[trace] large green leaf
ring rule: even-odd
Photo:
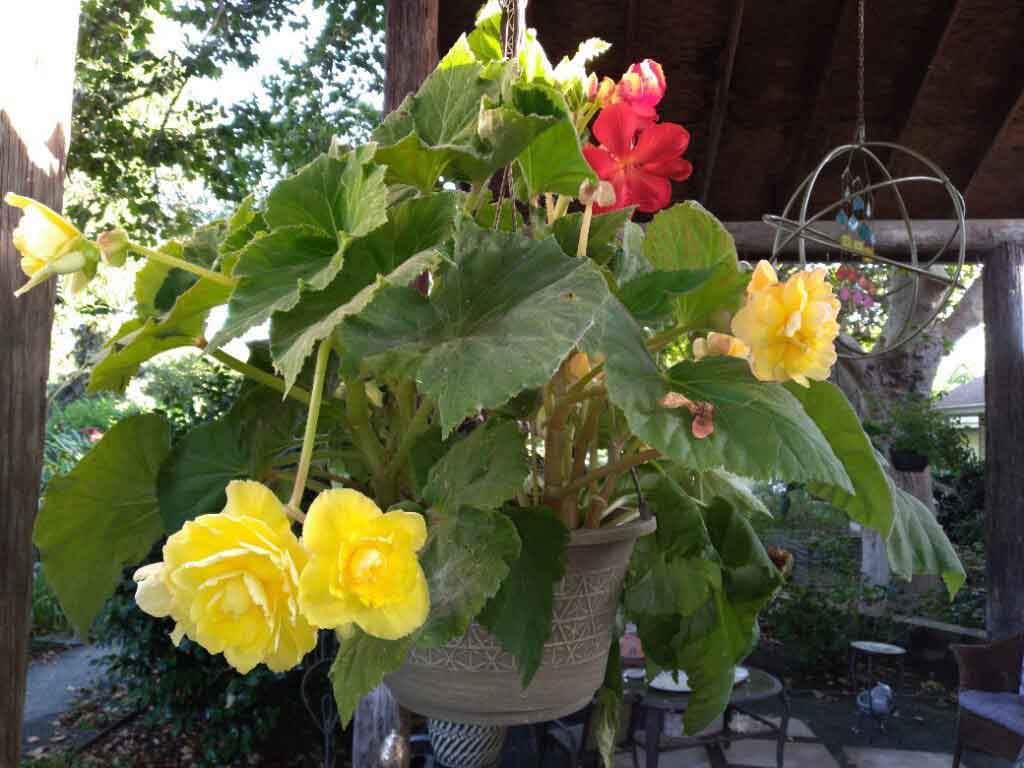
[[[70,473],[52,479],[48,485],[35,525],[33,539],[40,552],[47,580],[55,590],[65,613],[81,636],[85,637],[96,615],[113,592],[125,566],[139,563],[164,531],[158,511],[156,480],[158,471],[170,448],[170,429],[163,417],[153,414],[130,416],[111,428]]]
[[[136,276],[135,284],[136,312],[142,318],[155,317],[170,310],[179,296],[195,284],[199,278],[192,273],[151,259],[146,262]],[[185,261],[207,268],[214,268],[219,258],[219,242],[225,232],[225,225],[220,221],[199,228],[188,238],[169,241],[160,246],[158,250]]]
[[[328,286],[342,268],[345,250],[353,238],[362,237],[386,222],[387,189],[384,183],[384,168],[370,162],[373,146],[356,149],[341,160],[324,155],[275,187],[269,196],[265,218],[272,230],[253,238],[240,253],[233,275],[240,279],[230,300],[225,324],[210,343],[215,348],[269,319],[273,313],[287,311],[296,306],[304,289],[318,291]]]
[[[578,136],[572,124],[567,121],[561,121],[541,134],[517,157],[517,164],[522,174],[525,194],[529,198],[548,192],[577,196],[582,181],[597,182],[597,177],[582,154]]]
[[[108,390],[122,392],[144,362],[161,353],[178,347],[195,347],[198,339],[203,336],[206,319],[210,309],[227,301],[233,289],[207,280],[199,280],[178,296],[169,312],[165,316],[127,321],[107,344],[102,355],[91,371],[88,391],[95,392]]]
[[[601,275],[586,261],[567,257],[552,238],[538,242],[519,234],[486,231],[465,220],[457,232],[453,265],[443,276],[428,300],[410,288],[384,287],[363,311],[346,319],[340,329],[343,360],[350,370],[363,370],[386,378],[414,374],[424,393],[438,403],[441,427],[447,433],[479,409],[498,407],[520,392],[544,384],[579,341],[609,301],[613,300]]]
[[[250,451],[242,443],[241,425],[236,415],[230,414],[216,421],[198,426],[178,441],[162,467],[158,477],[159,505],[164,527],[169,532],[177,531],[186,521],[203,514],[219,512],[226,502],[225,488],[230,481],[251,475]]]
[[[888,477],[893,498],[894,525],[886,543],[887,557],[894,573],[909,581],[915,573],[940,576],[946,585],[950,598],[954,597],[966,579],[965,572],[955,550],[932,512],[916,497],[900,488]]]
[[[604,354],[607,387],[611,401],[622,409],[634,434],[669,458],[697,472],[721,468],[738,475],[764,480],[780,478],[798,482],[822,482],[852,492],[851,481],[820,430],[798,402],[782,385],[757,382],[744,361],[723,357],[680,363],[663,376],[645,347],[643,333],[626,310],[616,301],[600,315],[583,344],[585,351]],[[694,401],[708,401],[714,406],[714,433],[700,440],[691,433],[692,414],[685,408],[667,408],[660,403],[669,392],[679,393]]]
[[[600,264],[607,264],[615,254],[619,233],[634,211],[635,207],[628,207],[593,216],[588,236],[587,256]],[[567,254],[576,254],[581,231],[583,214],[579,213],[571,213],[557,219],[552,225],[551,231],[562,248]]]
[[[551,629],[554,585],[563,577],[565,551],[569,538],[568,531],[549,509],[527,509],[510,506],[505,510],[515,524],[522,545],[520,555],[512,564],[510,572],[497,593],[485,606],[478,619],[517,659],[523,688],[527,687],[541,664],[545,644]]]
[[[329,674],[342,728],[347,727],[362,697],[380,683],[386,675],[398,669],[403,662],[412,643],[411,637],[394,640],[385,640],[371,636],[356,628],[352,637],[340,639],[340,647],[330,670]]]
[[[525,438],[515,422],[491,419],[472,431],[468,437],[454,444],[432,468],[422,495],[428,502],[448,511],[455,511],[464,506],[486,509],[499,508],[521,491],[529,470],[526,457]]]
[[[724,309],[734,311],[739,305],[747,278],[740,270],[733,238],[720,222],[695,201],[688,201],[659,212],[648,226],[642,251],[653,266],[661,270],[695,269],[717,267],[716,275],[699,290],[677,298],[675,302],[676,319],[679,324],[695,327],[705,322],[709,314]]]
[[[879,462],[874,448],[864,431],[859,419],[842,391],[829,382],[814,382],[808,387],[787,383],[787,388],[801,403],[805,411],[816,423],[843,464],[851,480],[854,492],[822,483],[813,483],[808,487],[812,492],[845,511],[854,520],[879,532],[883,538],[888,537],[894,522],[894,499],[889,486],[889,480]]]
[[[694,689],[685,714],[687,732],[696,733],[724,710],[732,690],[734,666],[753,648],[757,638],[757,613],[781,585],[781,577],[745,517],[719,498],[706,506],[698,504],[667,478],[661,482],[652,498],[657,499],[658,535],[637,547],[626,586],[626,613],[637,620],[647,657],[659,667],[685,670]]]
[[[640,323],[655,323],[665,319],[673,313],[675,306],[675,299],[699,290],[719,273],[719,266],[701,269],[657,270],[639,275],[622,285],[619,291],[619,299]]]
[[[418,645],[439,646],[464,633],[472,619],[496,593],[509,572],[511,564],[519,557],[521,545],[515,526],[507,516],[499,512],[473,509],[466,507],[457,513],[445,514],[431,524],[427,545],[420,559],[428,580],[431,603],[429,617],[415,638]]]
[[[456,195],[447,192],[405,201],[388,210],[386,223],[371,233],[352,242],[347,251],[341,271],[322,291],[302,291],[297,306],[286,312],[279,312],[273,317],[271,327],[271,349],[277,369],[281,371],[289,388],[316,343],[328,336],[345,317],[361,310],[383,285],[405,285],[438,261],[437,248],[449,238],[454,222]]]

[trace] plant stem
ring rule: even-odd
[[[559,196],[558,202],[555,207],[554,220],[558,219],[565,215],[573,199],[572,195],[566,195],[564,194]]]
[[[258,383],[308,405],[310,401],[310,393],[301,387],[294,386],[286,391],[286,386],[283,380],[251,365],[219,349],[208,353],[212,358]]]
[[[472,185],[465,200],[464,211],[468,216],[473,216],[479,206],[483,200],[485,193],[490,190],[486,183],[481,183]]]
[[[317,354],[311,395],[301,454],[291,497],[287,506],[300,521],[305,518],[300,509],[302,497],[310,467],[316,438],[318,421],[331,346],[331,337],[329,336],[320,343]]]
[[[686,326],[674,326],[650,337],[646,342],[648,349],[653,352],[659,351],[676,339],[688,333],[691,329]]]
[[[593,213],[593,199],[586,204],[583,215],[577,251],[577,257],[584,258],[587,254],[587,250],[589,238],[589,232],[591,225]]]
[[[547,192],[544,196],[546,216],[547,223],[550,225],[554,220],[555,206],[553,193]]]
[[[371,424],[368,400],[363,382],[358,379],[345,379],[346,417],[356,445],[362,453],[370,468],[374,478],[382,478],[386,469],[383,448]]]
[[[166,253],[133,243],[128,244],[129,249],[151,260],[159,262],[169,266],[190,272],[202,278],[233,288],[237,282],[235,278],[213,271]]]
[[[649,449],[626,457],[613,464],[607,464],[592,471],[580,478],[559,489],[561,495],[577,491],[590,483],[601,479],[613,473],[621,474],[634,467],[656,458],[661,454],[655,449]]]
[[[423,397],[416,412],[404,432],[402,438],[390,464],[389,473],[396,477],[402,470],[415,441],[426,429],[429,417],[433,410],[434,404],[430,398]]]

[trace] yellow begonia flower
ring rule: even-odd
[[[74,288],[79,289],[94,275],[98,258],[96,250],[69,221],[48,207],[30,198],[8,192],[3,199],[7,204],[22,209],[24,214],[12,234],[13,244],[21,255],[20,269],[31,279],[14,293],[18,297],[55,274],[80,274],[84,277],[73,281]]]
[[[311,505],[303,528],[302,542],[310,555],[310,560],[300,579],[300,603],[303,612],[313,625],[347,632],[353,623],[369,634],[384,639],[395,639],[408,635],[422,625],[427,618],[430,602],[426,580],[416,554],[425,544],[427,536],[424,518],[417,513],[397,510],[384,514],[371,499],[352,489],[334,489],[322,492]]]
[[[748,286],[745,306],[733,318],[732,331],[750,350],[750,365],[754,376],[763,381],[794,381],[803,386],[809,386],[809,379],[826,380],[837,358],[834,343],[839,331],[837,319],[840,303],[826,279],[826,270],[803,271],[793,275],[784,283],[780,283],[774,270],[768,262],[760,261]]]
[[[134,577],[139,584],[136,599],[141,609],[154,616],[170,616],[178,623],[171,637],[176,645],[186,635],[212,653],[223,653],[228,662],[243,675],[262,662],[278,673],[294,667],[316,645],[317,631],[299,611],[299,576],[308,558],[292,530],[281,503],[267,487],[255,481],[232,481],[227,487],[227,504],[221,513],[203,515],[187,523],[169,538],[163,549],[163,562],[139,568]]]

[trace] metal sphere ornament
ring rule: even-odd
[[[940,316],[959,285],[966,254],[966,211],[963,197],[939,166],[916,151],[895,143],[866,141],[864,113],[864,0],[859,1],[858,119],[855,140],[830,150],[793,193],[781,215],[765,215],[762,219],[776,230],[772,251],[773,264],[795,243],[800,269],[807,267],[807,242],[825,247],[827,255],[811,261],[839,267],[829,274],[842,304],[839,317],[841,331],[836,350],[841,358],[873,358],[895,350],[925,332]],[[923,253],[915,238],[914,223],[903,193],[913,185],[940,186],[948,197],[955,225],[948,239],[934,253]],[[879,253],[875,219],[881,195],[891,196],[891,205],[899,214],[897,230],[904,230],[907,252],[895,258]],[[886,322],[884,334],[877,327],[879,312],[897,306],[916,309],[924,280],[941,285],[941,294],[927,312],[900,311],[894,323]],[[820,182],[839,170],[840,198],[812,212],[812,200]],[[915,167],[916,173],[891,174],[889,167]],[[854,341],[857,335],[870,337],[867,349]],[[865,331],[874,322],[873,331]]]

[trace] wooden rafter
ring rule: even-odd
[[[1020,119],[1020,115],[1024,108],[1024,82],[1014,103],[1007,113],[1000,127],[992,141],[987,148],[981,160],[973,172],[969,181],[964,188],[965,199],[970,201],[981,176],[982,169],[987,165],[989,160],[997,151],[1010,132],[1013,125]]]
[[[809,58],[812,63],[808,68],[808,76],[804,84],[803,93],[814,93],[807,119],[794,129],[783,157],[796,159],[792,164],[778,195],[777,207],[781,210],[786,201],[810,170],[811,154],[810,145],[814,136],[814,129],[821,124],[831,99],[830,76],[836,64],[839,49],[855,21],[857,4],[856,0],[845,0],[839,13],[835,14],[832,29],[822,31],[820,38],[822,42]],[[816,67],[815,62],[821,62]]]
[[[726,48],[721,63],[711,121],[708,149],[704,162],[701,181],[700,202],[706,203],[712,180],[727,112],[733,71],[742,25],[744,10],[744,0],[734,0],[732,10]]]

